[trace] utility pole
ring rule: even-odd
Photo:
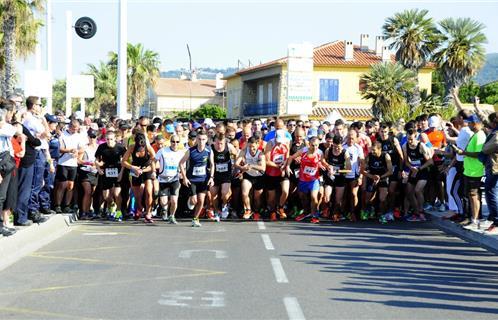
[[[120,119],[124,119],[128,116],[127,109],[127,0],[119,0],[119,32],[118,39],[119,37],[118,54],[118,88],[117,115]]]

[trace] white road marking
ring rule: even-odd
[[[283,300],[288,316],[290,320],[304,320],[305,318],[298,301],[297,298],[293,297],[285,297]]]
[[[204,301],[209,301],[210,303],[206,304],[202,304],[199,306],[203,307],[214,308],[224,307],[225,305],[225,301],[224,299],[225,293],[221,291],[206,291],[205,294],[212,295],[209,297],[202,297],[201,300]]]
[[[266,227],[263,221],[258,221],[257,223],[259,231],[260,230],[266,230]]]
[[[226,251],[220,250],[206,250],[201,249],[197,250],[182,250],[179,255],[179,258],[185,258],[183,259],[191,258],[193,253],[204,252],[211,252],[215,253],[215,257],[218,259],[224,259],[228,257]]]
[[[173,291],[166,293],[162,294],[161,297],[164,298],[158,301],[159,304],[167,306],[183,307],[187,307],[191,306],[188,303],[179,301],[192,301],[193,297],[190,295],[184,295],[187,294],[192,294],[195,292],[191,290],[185,290],[183,291]]]
[[[271,258],[271,262],[276,279],[277,282],[280,283],[287,283],[289,282],[286,276],[285,272],[281,263],[280,259],[276,258]]]
[[[118,235],[118,233],[114,232],[106,232],[108,233],[102,232],[97,232],[93,233],[83,233],[84,236],[111,236]]]
[[[266,249],[269,250],[275,250],[274,246],[273,245],[269,235],[267,234],[261,234],[262,239],[264,243]]]

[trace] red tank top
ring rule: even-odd
[[[280,146],[276,145],[273,147],[270,153],[270,160],[278,165],[282,164],[286,161],[288,152],[288,148],[286,144],[281,144]],[[282,172],[279,168],[267,166],[266,169],[266,174],[270,176],[281,176]]]
[[[311,182],[319,178],[320,176],[319,164],[322,158],[321,153],[318,152],[313,155],[309,155],[306,151],[301,158],[301,163],[299,175],[300,181],[307,182]]]

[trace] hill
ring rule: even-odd
[[[486,55],[486,62],[482,70],[479,72],[475,78],[475,80],[479,85],[483,85],[498,80],[498,53],[491,53]]]

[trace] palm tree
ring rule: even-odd
[[[18,57],[24,58],[34,51],[37,43],[37,34],[39,29],[42,25],[42,22],[34,18],[34,11],[42,11],[45,0],[2,0],[0,3],[0,16],[2,35],[0,58],[1,89],[4,96],[8,96],[13,94],[15,83],[15,62]]]
[[[465,83],[481,69],[485,62],[485,50],[483,44],[488,41],[482,30],[486,27],[482,24],[469,18],[448,18],[441,21],[439,24],[442,30],[443,38],[443,45],[435,54],[435,59],[439,66],[442,72],[445,85],[445,97],[444,102],[447,106],[453,99],[451,92],[453,89],[458,96],[459,88]]]
[[[404,68],[401,64],[397,63],[386,62],[373,65],[369,73],[361,75],[361,81],[365,83],[365,87],[362,91],[362,99],[373,99],[372,109],[374,116],[381,119],[392,120],[394,114],[401,108],[405,107],[407,103],[406,98],[407,94],[411,94],[416,86],[416,73],[411,70]]]
[[[95,90],[95,96],[89,104],[88,106],[91,113],[96,114],[98,110],[102,113],[108,113],[112,110],[115,114],[116,107],[117,91],[117,76],[116,69],[113,68],[107,63],[101,61],[98,66],[91,64],[88,65],[89,69],[88,74],[94,76]]]
[[[139,108],[145,100],[148,88],[154,85],[159,75],[159,64],[160,66],[159,54],[150,50],[144,48],[140,43],[136,45],[128,44],[127,50],[128,78],[128,102],[132,109],[132,115],[134,119],[138,118]],[[112,52],[110,54],[111,58],[110,65],[117,70],[117,64],[118,58],[116,53]]]
[[[416,73],[428,63],[434,50],[438,47],[440,40],[440,34],[432,18],[427,17],[428,10],[412,9],[397,13],[392,17],[387,18],[382,28],[384,35],[390,43],[389,48],[395,51],[396,60],[401,63],[404,67],[413,71]],[[418,87],[418,79],[416,79],[416,85],[413,91],[409,98],[409,104],[412,110],[420,104],[420,91]]]

